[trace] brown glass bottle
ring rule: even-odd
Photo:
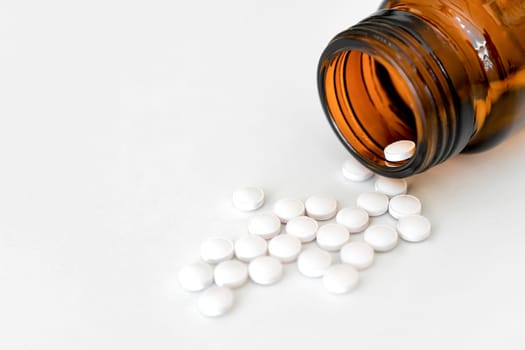
[[[364,164],[376,172],[389,177],[403,177],[422,172],[463,151],[480,151],[493,146],[525,123],[525,0],[385,0],[378,12],[336,36],[321,55],[318,71],[318,84],[321,101],[326,114],[336,133],[350,152]],[[388,164],[383,155],[384,146],[399,140],[413,140],[417,146],[415,155],[408,161]]]

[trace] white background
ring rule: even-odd
[[[282,282],[269,288],[249,284],[236,292],[236,308],[223,319],[206,319],[196,309],[197,295],[183,291],[176,281],[177,270],[198,258],[199,244],[207,237],[218,234],[233,238],[245,233],[250,214],[237,213],[230,205],[231,192],[239,185],[254,184],[265,188],[268,202],[261,212],[268,211],[277,198],[324,193],[336,196],[341,205],[352,206],[359,191],[372,189],[373,181],[357,185],[344,182],[339,169],[347,154],[328,126],[317,99],[316,61],[331,37],[375,10],[379,1],[133,1],[0,1],[0,8],[0,349],[385,349],[523,349],[525,345],[525,244],[524,213],[525,133],[518,134],[490,152],[459,157],[410,180],[410,192],[422,198],[425,213],[434,223],[433,237],[420,245],[402,243],[392,252],[379,255],[374,266],[363,273],[361,286],[352,294],[334,297],[322,289],[321,280],[302,278],[291,263]]]

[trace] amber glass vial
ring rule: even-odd
[[[323,108],[336,134],[351,153],[365,165],[381,175],[392,177],[406,177],[426,170],[463,151],[480,151],[491,147],[525,124],[525,0],[392,0],[383,2],[378,12],[338,35],[330,42],[321,57],[318,69],[318,87]],[[416,144],[416,154],[406,162],[388,163],[382,154],[385,146],[398,140],[413,140]]]

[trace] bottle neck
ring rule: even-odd
[[[427,22],[413,14],[398,10],[383,10],[338,35],[331,41],[321,57],[318,72],[318,85],[322,105],[335,132],[350,152],[364,164],[379,174],[391,177],[405,177],[422,172],[448,159],[464,149],[475,131],[474,110],[469,98],[470,87],[461,58],[446,37]],[[415,156],[405,162],[389,163],[384,157],[383,150],[389,143],[409,139],[417,144]]]

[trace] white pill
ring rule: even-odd
[[[388,145],[384,150],[384,154],[387,161],[396,162],[404,161],[410,159],[415,153],[416,148],[416,144],[412,141],[408,140],[401,140]]]
[[[201,244],[200,250],[201,258],[206,262],[212,264],[217,264],[223,261],[228,260],[232,258],[234,253],[234,248],[233,244],[230,240],[222,238],[217,237],[213,237],[208,239]]]
[[[262,189],[257,187],[243,187],[234,191],[232,198],[232,202],[234,207],[242,211],[252,211],[257,209],[261,207],[264,203],[264,193]]]
[[[398,241],[398,234],[395,229],[388,226],[382,225],[376,225],[368,228],[364,233],[364,241],[372,247],[376,251],[380,252],[384,252],[388,251],[392,249],[397,245]]]
[[[308,198],[305,203],[306,215],[317,220],[328,220],[332,218],[336,215],[337,211],[337,202],[335,198],[328,196],[320,196],[316,195]]]
[[[317,238],[317,244],[323,249],[329,251],[336,251],[340,250],[342,246],[346,244],[350,240],[350,235],[349,231],[344,225],[338,224],[333,223],[331,224],[327,224],[320,227],[317,233],[316,240]]]
[[[233,293],[229,288],[223,287],[214,286],[206,290],[200,297],[198,303],[198,307],[201,313],[206,316],[211,317],[216,317],[221,316],[228,312],[233,306]]]
[[[289,234],[284,234],[275,237],[271,239],[268,245],[268,250],[270,255],[278,259],[284,263],[288,263],[296,260],[301,250],[302,246],[301,241],[296,237]]]
[[[249,273],[250,278],[256,283],[262,285],[270,285],[275,283],[281,280],[284,272],[282,263],[278,259],[274,257],[268,256],[263,256],[255,259],[251,261],[248,267]]]
[[[318,277],[322,277],[331,265],[332,263],[332,259],[331,254],[326,251],[316,247],[311,247],[300,254],[297,261],[297,266],[299,271],[305,276],[314,278]]]
[[[355,267],[356,269],[361,270],[365,269],[372,265],[374,260],[374,249],[370,245],[365,242],[355,241],[356,242],[351,242],[343,246],[340,253],[340,258],[343,263],[349,264]]]
[[[379,177],[375,183],[375,191],[386,194],[387,196],[392,197],[403,194],[407,194],[407,188],[408,186],[406,180],[402,179],[395,179],[383,177]]]
[[[388,196],[382,193],[376,192],[366,192],[359,195],[356,202],[357,206],[365,210],[369,215],[373,217],[382,215],[388,211],[389,200]]]
[[[359,161],[354,158],[349,158],[343,163],[342,170],[343,176],[348,180],[356,182],[361,182],[366,180],[373,176],[373,172],[368,169],[359,162]]]
[[[203,262],[196,262],[185,266],[180,269],[178,277],[180,285],[187,290],[193,292],[202,290],[206,288],[212,284],[213,280],[213,269],[207,264]]]
[[[358,270],[354,267],[348,264],[338,264],[329,268],[326,272],[323,277],[323,284],[326,289],[330,292],[336,294],[344,294],[349,292],[353,290],[358,285],[359,279],[359,274]]]
[[[241,261],[248,262],[252,260],[257,257],[265,255],[267,251],[267,243],[262,237],[255,235],[246,235],[235,242],[234,248],[236,257]]]
[[[398,221],[397,226],[397,230],[401,238],[406,241],[413,242],[420,242],[426,239],[430,236],[431,230],[431,224],[429,220],[425,217],[420,215],[411,215],[403,217]]]
[[[237,260],[230,260],[219,263],[215,268],[214,273],[214,277],[215,283],[219,286],[230,288],[238,288],[245,284],[247,280],[248,276],[248,269],[247,265]]]
[[[356,233],[361,232],[367,228],[369,221],[369,215],[364,209],[356,207],[351,208],[344,208],[340,210],[336,217],[336,222],[344,226],[348,229],[350,233]]]
[[[280,218],[281,222],[286,223],[290,220],[296,217],[303,216],[305,213],[305,207],[303,202],[299,200],[293,199],[283,199],[276,202],[274,206],[274,211],[276,215]]]
[[[390,200],[389,207],[389,211],[390,215],[396,219],[399,219],[405,216],[412,215],[420,215],[422,207],[421,203],[417,197],[410,195],[400,195],[394,197]]]
[[[258,214],[253,217],[249,222],[248,231],[252,234],[257,235],[265,239],[270,239],[274,237],[280,233],[281,229],[281,222],[279,218],[274,214]]]
[[[286,225],[286,232],[291,235],[297,237],[302,243],[314,241],[317,231],[319,227],[317,221],[312,218],[305,216],[301,216],[296,218],[291,219]]]

